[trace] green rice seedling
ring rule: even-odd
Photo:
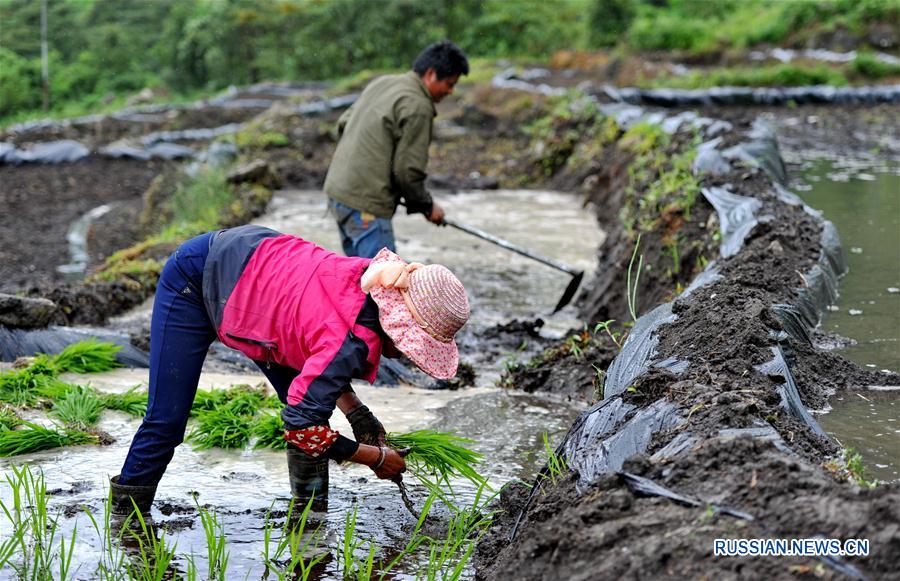
[[[634,262],[637,255],[641,239],[641,235],[639,234],[630,260],[627,275],[627,299],[629,311],[633,321],[637,321],[636,308],[636,299],[639,280],[643,265],[643,255],[641,254],[639,260],[636,273],[635,273],[633,286],[632,283],[632,275]]]
[[[4,430],[12,430],[21,424],[21,420],[13,408],[4,404],[0,404],[0,431]]]
[[[19,467],[11,466],[12,474],[7,474],[6,479],[12,493],[12,503],[10,507],[0,500],[0,508],[12,527],[13,534],[0,545],[0,560],[4,569],[8,567],[14,571],[18,579],[65,579],[69,577],[77,532],[77,525],[73,530],[68,545],[58,529],[59,514],[51,516],[48,505],[48,495],[42,471],[36,477],[28,466]]]
[[[89,339],[68,346],[59,354],[51,358],[51,366],[55,368],[58,373],[70,372],[77,373],[91,373],[108,371],[122,365],[116,359],[116,355],[123,347],[107,342],[102,342],[95,339]]]
[[[277,395],[270,395],[264,399],[261,404],[261,407],[265,409],[281,410],[285,406],[281,401]]]
[[[316,565],[325,558],[326,553],[315,554],[318,546],[318,527],[311,532],[306,531],[314,498],[310,498],[297,519],[292,517],[296,509],[295,500],[291,500],[281,535],[272,551],[272,535],[275,528],[271,518],[271,508],[267,515],[264,530],[264,545],[262,555],[266,569],[262,579],[267,579],[270,573],[274,573],[278,581],[293,580],[307,581]]]
[[[238,415],[247,416],[254,416],[260,408],[263,400],[262,396],[255,392],[242,392],[235,395],[228,403],[223,405],[230,411]]]
[[[229,557],[229,553],[226,548],[227,544],[224,528],[224,519],[220,519],[217,515],[208,511],[197,503],[198,509],[206,540],[207,547],[208,579],[216,579],[223,581],[227,579],[226,573]]]
[[[96,444],[99,440],[98,436],[74,429],[64,428],[50,429],[24,420],[21,424],[26,427],[13,430],[0,430],[0,457],[8,457],[36,452],[59,447],[86,444],[90,443]]]
[[[558,478],[562,477],[568,470],[568,467],[564,457],[557,455],[549,442],[548,435],[545,431],[543,437],[544,450],[546,457],[546,469],[544,472],[544,477],[549,479],[555,484]]]
[[[148,402],[148,392],[141,393],[137,392],[140,386],[135,386],[125,392],[118,394],[105,393],[101,397],[105,408],[124,412],[130,415],[138,417],[143,417],[146,413]]]
[[[218,389],[206,390],[198,389],[192,404],[191,412],[191,416],[195,417],[202,412],[210,411],[228,402],[229,398],[227,390]]]
[[[407,543],[401,552],[396,556],[386,565],[382,566],[379,581],[383,581],[394,567],[404,559],[415,553],[429,538],[422,533],[423,526],[434,502],[439,497],[433,490],[429,495],[424,504],[421,513]]]
[[[492,523],[494,513],[486,510],[494,495],[485,499],[486,484],[479,487],[471,506],[453,510],[454,513],[448,522],[447,533],[443,539],[429,538],[429,559],[423,577],[430,581],[443,580],[457,581],[463,573],[477,543]]]
[[[99,420],[103,407],[103,402],[91,388],[81,386],[77,386],[55,403],[51,413],[59,419],[66,425],[75,428],[84,429],[94,426]]]
[[[108,492],[107,501],[104,505],[104,510],[102,516],[102,522],[98,520],[89,508],[85,505],[84,510],[99,538],[101,553],[95,571],[95,578],[105,581],[120,581],[124,576],[121,572],[125,570],[125,554],[113,533],[115,527],[111,524],[112,491],[111,488]]]
[[[250,428],[251,422],[248,417],[237,414],[226,406],[222,406],[213,410],[201,412],[197,415],[197,426],[188,434],[187,439],[194,444],[196,449],[203,450],[215,447],[226,449],[243,448],[250,439]]]
[[[443,432],[427,429],[402,434],[392,433],[387,434],[387,441],[390,446],[396,448],[410,448],[410,453],[406,458],[407,466],[411,473],[426,485],[431,482],[427,475],[432,475],[437,486],[445,485],[450,491],[450,477],[459,476],[467,479],[479,486],[486,485],[486,479],[475,470],[473,466],[482,460],[482,455],[463,446],[474,442],[469,439],[463,438],[449,432]]]
[[[359,559],[356,554],[365,541],[357,537],[356,526],[358,506],[354,504],[353,510],[345,513],[345,524],[341,550],[338,556],[343,572],[343,578],[346,580],[369,581],[372,577],[374,565],[374,557],[376,550],[376,546],[373,541],[368,541],[369,548],[365,559]]]
[[[254,418],[251,428],[251,434],[256,440],[254,447],[256,449],[266,448],[276,450],[287,450],[288,444],[284,437],[284,430],[283,423],[280,417],[267,413],[263,413]]]
[[[137,544],[138,549],[134,559],[126,562],[126,569],[128,578],[139,581],[161,581],[175,578],[173,567],[177,544],[169,545],[164,536],[157,537],[157,531],[147,523],[135,504],[135,510],[128,518],[123,528],[123,534],[130,534]],[[131,525],[132,519],[137,519],[137,527]]]

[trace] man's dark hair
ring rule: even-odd
[[[419,76],[423,76],[429,68],[435,69],[438,80],[457,75],[466,75],[470,72],[467,58],[461,49],[451,41],[445,40],[430,45],[423,50],[413,63],[413,69]]]

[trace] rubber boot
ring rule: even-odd
[[[110,478],[111,496],[111,514],[119,516],[130,516],[134,511],[136,506],[142,515],[149,515],[151,506],[155,497],[157,486],[143,486],[123,485],[118,483],[120,475]]]
[[[289,477],[292,495],[295,501],[295,513],[300,514],[313,497],[312,511],[327,511],[328,486],[329,480],[328,466],[329,460],[325,458],[313,458],[293,446],[289,446],[287,450],[287,458]]]

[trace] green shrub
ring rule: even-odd
[[[591,47],[606,47],[616,45],[628,30],[635,15],[635,6],[632,0],[593,0],[590,6],[588,17],[588,42]]]
[[[861,76],[871,79],[880,79],[885,77],[896,76],[900,75],[900,65],[886,62],[880,60],[870,53],[859,53],[851,65],[851,70]]]

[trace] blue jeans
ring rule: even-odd
[[[364,220],[361,212],[329,198],[329,208],[337,223],[345,255],[367,258],[373,258],[382,248],[386,247],[393,252],[397,252],[391,220],[387,219],[374,217]]]
[[[211,232],[186,241],[170,256],[162,271],[155,296],[151,323],[149,395],[147,412],[140,427],[134,437],[119,478],[120,485],[154,486],[159,483],[178,445],[182,443],[206,354],[216,335],[216,331],[206,312],[202,296],[203,269],[208,255]],[[278,365],[267,368],[262,362],[256,362],[273,384],[282,402],[286,402],[287,390],[298,371]]]

